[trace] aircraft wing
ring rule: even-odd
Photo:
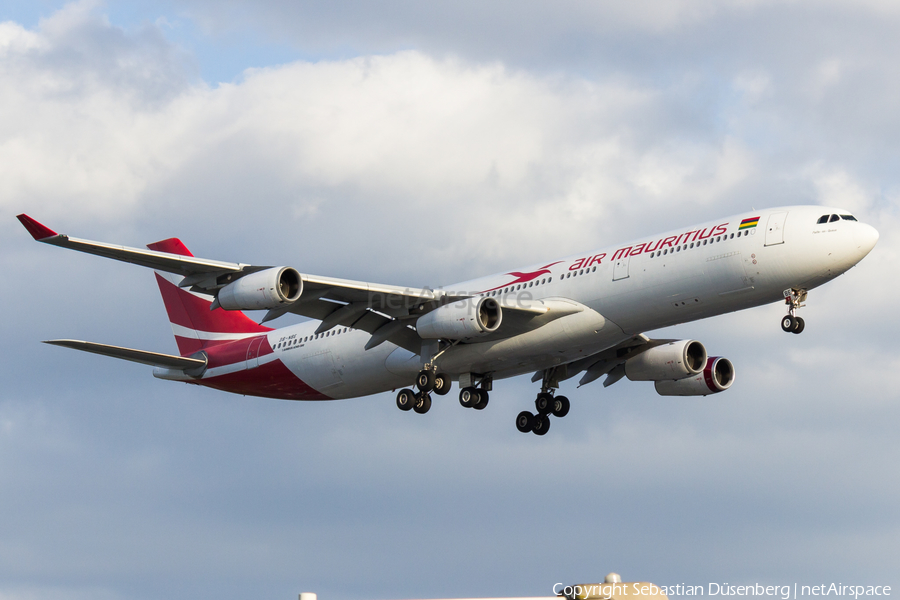
[[[468,294],[447,292],[425,288],[420,289],[306,274],[301,274],[302,293],[297,300],[269,310],[261,322],[272,320],[289,312],[321,321],[317,334],[338,326],[352,327],[373,334],[365,348],[370,349],[387,340],[417,354],[421,349],[421,339],[411,327],[419,317],[439,306],[468,298]],[[150,249],[136,248],[77,238],[58,233],[23,213],[17,217],[34,239],[40,242],[179,275],[183,278],[178,285],[195,292],[217,297],[218,290],[242,277],[271,267],[196,258],[177,238],[150,244]],[[583,310],[577,303],[561,301],[538,301],[529,306],[503,304],[503,325],[490,339],[511,337],[539,327],[554,319]]]
[[[555,374],[559,381],[569,379],[579,374],[584,373],[579,382],[578,387],[589,384],[603,376],[607,376],[602,386],[607,387],[617,382],[625,376],[624,365],[626,360],[655,347],[679,341],[675,339],[652,339],[643,334],[639,334],[617,345],[581,359],[558,367]],[[544,370],[535,373],[532,378],[532,382],[540,381],[545,375]]]
[[[164,252],[122,246],[76,238],[63,234],[58,234],[25,214],[16,216],[36,241],[134,264],[185,276],[216,273],[238,273],[245,269],[248,265],[203,259]]]
[[[289,312],[323,321],[317,333],[340,325],[364,330],[374,335],[366,347],[370,348],[389,340],[418,354],[422,341],[408,325],[412,325],[417,317],[444,303],[456,301],[468,297],[425,288],[419,289],[306,274],[302,274],[303,292],[298,300],[268,311],[262,322],[276,318]],[[16,216],[36,241],[184,276],[178,286],[215,297],[218,290],[242,277],[272,267],[204,259],[193,256],[179,240],[171,239],[151,245],[153,249],[136,248],[77,238],[58,233],[25,214]]]
[[[185,276],[182,287],[193,287],[207,293],[224,285],[218,278],[223,275],[233,275],[228,279],[230,283],[241,276],[271,267],[204,259],[192,256],[182,244],[177,244],[188,254],[183,254],[116,245],[77,238],[55,232],[25,214],[16,216],[36,241]],[[440,294],[428,289],[419,290],[410,288],[311,275],[303,275],[304,290],[310,292],[304,295],[304,300],[333,296],[337,300],[348,302],[366,301],[374,305],[383,304],[386,308],[396,304],[436,300]],[[383,302],[373,302],[372,296],[380,298]]]

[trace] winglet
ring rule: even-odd
[[[57,236],[57,233],[25,214],[18,214],[17,218],[34,238],[34,239],[38,241]]]

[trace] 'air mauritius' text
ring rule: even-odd
[[[648,242],[618,249],[612,257],[613,260],[633,256],[666,248],[672,248],[682,244],[706,239],[715,236],[724,234],[727,230],[728,223],[723,223],[712,227],[689,231],[676,236],[671,236],[659,239],[654,242]]]

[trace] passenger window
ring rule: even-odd
[[[830,219],[829,222],[834,222],[839,220],[839,219],[838,215],[834,214],[832,214]]]
[[[734,233],[731,234],[729,239],[733,239],[734,237]]]
[[[818,219],[817,224],[823,224],[828,222],[829,216],[830,215],[823,215]]]

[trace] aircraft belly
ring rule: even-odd
[[[387,342],[367,351],[363,348],[370,335],[364,332],[350,332],[328,340],[327,344],[312,342],[299,347],[284,359],[287,366],[299,378],[315,389],[332,398],[347,398],[368,395],[404,386],[410,383],[410,379],[398,377],[385,368],[385,360],[397,347]]]
[[[480,343],[473,343],[456,346],[439,358],[439,368],[448,373],[483,372],[523,372],[534,369],[537,364],[541,368],[572,361],[618,344],[628,337],[618,325],[606,319],[594,310],[588,309],[581,312],[560,318],[532,331],[506,339]]]

